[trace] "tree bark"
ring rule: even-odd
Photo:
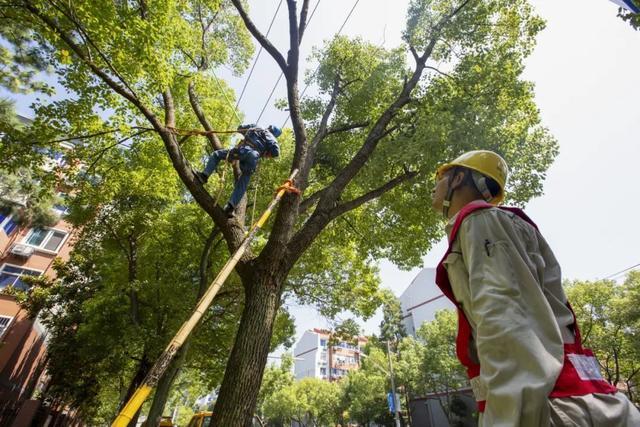
[[[265,272],[257,276],[252,283],[245,286],[245,304],[232,352],[227,362],[225,374],[219,393],[220,397],[217,401],[213,413],[212,427],[243,426],[247,427],[251,426],[254,411],[269,350],[273,326],[280,303],[280,286],[274,277]]]

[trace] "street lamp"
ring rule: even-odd
[[[400,419],[399,414],[399,408],[398,401],[395,388],[395,382],[390,354],[390,348],[389,341],[386,342],[387,346],[389,369],[388,371],[376,362],[370,359],[370,362],[387,374],[390,378],[391,383],[392,395],[394,411],[394,415],[396,427],[401,427]],[[360,353],[360,357],[368,358],[370,357],[364,353]]]

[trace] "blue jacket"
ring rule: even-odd
[[[277,140],[272,133],[267,130],[260,128],[255,124],[246,124],[238,127],[238,130],[253,129],[245,133],[245,137],[255,149],[259,152],[262,157],[265,153],[272,157],[278,157],[280,153],[280,148]]]

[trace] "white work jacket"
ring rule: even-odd
[[[550,399],[549,395],[562,368],[564,354],[563,343],[574,343],[574,337],[569,327],[573,324],[573,316],[566,304],[567,298],[562,288],[560,267],[548,244],[535,228],[513,213],[495,207],[472,212],[462,223],[449,255],[444,262],[454,296],[461,305],[472,329],[471,353],[480,365],[480,374],[472,384],[477,401],[487,400],[484,412],[480,417],[480,426],[505,427],[509,426],[536,427],[554,425],[591,426],[590,409],[582,407],[590,402],[593,407],[613,408],[615,413],[602,415],[608,420],[613,416],[619,420],[606,426],[629,426],[637,412],[624,396],[619,393],[613,395],[597,394],[575,397]],[[454,222],[455,216],[446,227],[449,233]],[[564,422],[569,419],[577,421],[569,425]],[[560,425],[552,420],[564,420]],[[583,423],[575,418],[585,417]],[[603,398],[608,404],[602,405]],[[617,404],[609,404],[614,399]]]

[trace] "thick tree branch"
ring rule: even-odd
[[[288,65],[282,69],[287,81],[287,95],[292,126],[295,138],[295,146],[291,170],[298,169],[300,170],[295,180],[297,187],[304,191],[308,177],[308,168],[304,168],[308,155],[308,147],[306,131],[300,109],[300,100],[298,90],[298,68],[299,56],[298,33],[296,6],[295,0],[287,0],[289,15],[290,48],[288,54]],[[294,232],[297,216],[298,206],[300,199],[299,195],[288,194],[282,199],[274,221],[270,237],[257,262],[273,265],[281,263],[286,252],[286,246],[289,242]],[[235,3],[239,0],[231,0]]]
[[[406,170],[403,174],[396,177],[381,186],[347,202],[335,205],[329,210],[316,209],[304,225],[295,235],[288,246],[287,260],[293,265],[299,257],[311,244],[319,233],[334,219],[347,212],[357,208],[367,202],[375,199],[392,190],[403,183],[412,179],[419,174],[415,171]],[[328,191],[326,188],[319,192]]]
[[[222,144],[216,134],[212,132],[214,130],[206,117],[205,113],[200,104],[199,99],[195,91],[195,84],[192,79],[188,85],[188,92],[190,104],[196,116],[203,127],[205,131],[209,132],[206,136],[210,144],[214,150],[218,150],[223,148]]]
[[[289,25],[290,47],[288,54],[288,63],[291,73],[297,76],[298,60],[299,46],[300,42],[298,22],[296,7],[296,0],[285,0],[287,1],[289,20]]]
[[[305,176],[309,173],[314,161],[316,152],[320,142],[323,140],[326,135],[328,123],[330,117],[335,107],[340,90],[340,77],[336,75],[334,82],[330,99],[325,109],[321,118],[317,132],[311,142],[304,164],[301,169],[301,171]],[[303,190],[306,186],[305,182],[304,186],[300,186]]]
[[[164,103],[165,117],[165,127],[170,128],[175,128],[175,107],[173,97],[170,89],[168,87],[162,94]]]
[[[347,212],[357,208],[371,200],[375,199],[392,190],[401,184],[412,179],[418,175],[417,171],[406,170],[403,174],[396,177],[387,182],[383,185],[373,190],[347,202],[338,205],[332,209],[330,216],[335,217],[339,216]]]
[[[257,28],[247,13],[242,4],[242,0],[231,0],[242,19],[245,25],[254,37],[261,45],[274,59],[280,67],[283,73],[287,74],[287,63],[284,57],[277,49]]]
[[[351,123],[333,127],[327,130],[324,137],[334,134],[348,131],[361,128],[365,128],[371,124],[368,122],[362,122],[360,123]]]
[[[319,200],[322,196],[322,194],[325,189],[325,188],[322,189],[317,191],[310,196],[303,200],[299,205],[298,209],[298,213],[301,214],[305,212]]]
[[[301,10],[299,21],[298,34],[298,44],[300,45],[302,41],[303,36],[306,29],[307,23],[307,18],[310,0],[304,0],[303,3]]]

